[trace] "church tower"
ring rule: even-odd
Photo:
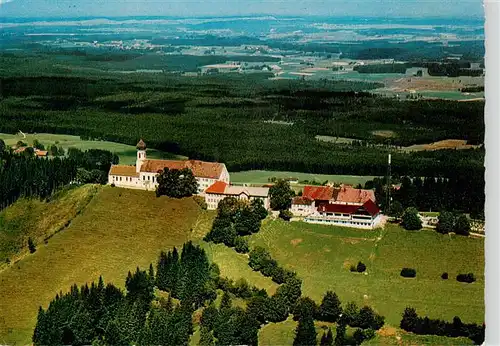
[[[146,158],[146,145],[142,139],[140,139],[136,146],[137,150],[136,170],[137,173],[139,173],[142,164]]]

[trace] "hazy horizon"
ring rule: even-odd
[[[357,0],[353,1],[331,0],[305,0],[301,1],[295,0],[284,1],[245,0],[175,1],[133,0],[109,1],[103,2],[96,0],[83,1],[79,0],[60,0],[55,3],[51,0],[0,0],[0,19],[75,18],[110,18],[143,17],[212,18],[269,16],[286,17],[294,16],[307,17],[356,17],[398,19],[433,19],[446,18],[469,19],[480,19],[484,17],[483,4],[481,0],[424,1],[412,0]]]

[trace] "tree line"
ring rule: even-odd
[[[408,64],[396,63],[396,64],[392,63],[390,64],[379,64],[359,65],[354,67],[353,70],[362,73],[394,73],[405,74],[408,67]]]
[[[411,178],[407,176],[393,180],[392,183],[400,183],[398,190],[391,186],[391,211],[386,210],[395,216],[400,216],[404,210],[411,207],[416,208],[420,211],[446,211],[460,213],[470,213],[472,218],[484,218],[485,192],[485,182],[483,173],[470,172],[468,175],[463,172],[455,172],[457,173],[446,178],[441,178],[433,176],[423,177],[413,177]],[[382,206],[382,209],[386,209],[387,198],[387,182],[385,178],[376,178],[372,181],[365,182],[365,189],[375,189],[375,194],[377,202]]]
[[[400,326],[403,330],[417,334],[424,335],[435,335],[451,337],[458,337],[462,336],[471,339],[475,345],[480,345],[484,342],[485,334],[485,325],[469,324],[463,323],[459,317],[455,316],[452,322],[449,322],[437,319],[431,319],[427,317],[419,317],[415,309],[407,306],[402,316]]]
[[[204,238],[205,241],[210,241],[216,243],[223,243],[229,247],[234,247],[237,252],[244,253],[248,253],[249,249],[248,242],[245,236],[256,233],[260,230],[261,220],[265,219],[268,213],[261,199],[255,199],[249,202],[239,200],[233,197],[227,197],[219,202],[217,210],[217,215],[213,223],[210,231]]]
[[[106,184],[110,165],[118,162],[118,157],[110,152],[105,150],[91,149],[84,152],[75,148],[69,148],[67,156],[48,158],[40,158],[25,154],[17,155],[4,145],[0,145],[0,210],[7,207],[21,197],[36,197],[45,199],[62,187],[72,182],[87,183],[97,183]],[[4,143],[0,139],[0,144]]]

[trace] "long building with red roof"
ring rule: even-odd
[[[181,169],[188,168],[193,172],[198,184],[198,193],[203,194],[208,187],[219,181],[229,183],[230,179],[226,166],[222,163],[193,160],[165,160],[147,159],[146,152],[146,145],[142,139],[137,144],[137,157],[135,166],[129,165],[112,165],[108,175],[108,183],[121,187],[148,190],[155,190],[158,185],[157,179],[158,173],[166,168],[171,169]]]
[[[212,210],[217,209],[218,203],[227,197],[232,197],[241,200],[251,201],[257,199],[261,199],[266,209],[270,208],[269,188],[265,187],[234,186],[222,181],[217,181],[205,191],[205,201],[207,204],[207,209]]]
[[[348,227],[365,228],[372,229],[376,227],[381,220],[381,215],[380,210],[376,203],[374,190],[357,189],[344,185],[336,188],[329,186],[305,186],[302,196],[294,198],[290,210],[296,216],[303,217],[305,222],[314,223],[338,225]]]

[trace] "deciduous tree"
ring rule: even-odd
[[[290,183],[286,180],[280,179],[271,187],[269,191],[270,197],[270,205],[273,210],[285,210],[289,209],[291,205],[291,201],[294,196],[294,191],[290,187]]]

